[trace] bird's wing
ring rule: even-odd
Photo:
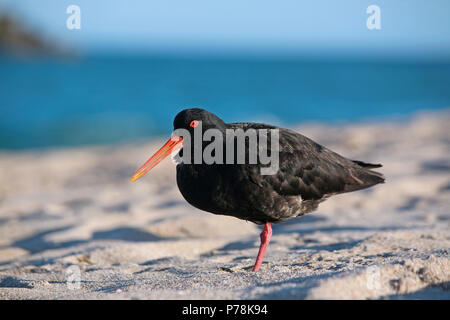
[[[333,194],[353,191],[366,188],[384,181],[383,177],[380,173],[369,170],[358,164],[322,146],[310,139],[294,131],[258,123],[232,123],[230,127],[246,129],[279,129],[279,169],[275,175],[262,175],[259,166],[247,165],[246,171],[249,180],[263,188],[271,188],[279,194],[289,196],[300,195],[303,200],[318,200]],[[270,141],[267,147],[270,151]]]

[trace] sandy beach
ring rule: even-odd
[[[343,125],[303,124],[292,128],[349,158],[384,164],[380,171],[386,176],[386,183],[363,191],[335,196],[321,204],[315,213],[273,226],[273,237],[260,271],[255,273],[250,271],[258,250],[261,227],[232,217],[218,216],[195,209],[185,202],[178,190],[175,179],[175,165],[167,159],[139,181],[131,183],[128,178],[168,137],[150,141],[142,144],[12,152],[0,151],[0,299],[450,299],[450,228],[450,113],[449,109],[438,112],[416,114],[409,119]]]

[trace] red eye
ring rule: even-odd
[[[198,126],[199,122],[200,121],[194,120],[192,122],[191,120],[190,126],[194,128]]]

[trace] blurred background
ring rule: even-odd
[[[269,0],[247,1],[173,0],[169,1],[55,0],[0,0],[0,149],[23,149],[128,142],[171,133],[173,117],[183,108],[202,107],[219,115],[226,121],[263,121],[285,126],[314,121],[340,123],[408,117],[417,111],[445,109],[450,105],[450,2],[446,0],[421,1],[417,0],[361,0],[277,1]],[[380,7],[381,30],[369,30],[366,23],[371,14],[365,11],[374,4]],[[71,4],[80,7],[80,29],[70,29],[66,25],[72,14],[66,10]]]

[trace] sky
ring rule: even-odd
[[[344,54],[407,55],[411,54],[446,57],[450,57],[450,0],[319,0],[311,1],[289,0],[157,0],[0,0],[0,10],[9,12],[24,20],[28,27],[78,51],[137,51],[168,50],[234,52],[246,51],[260,53],[315,53],[340,52]],[[81,30],[69,30],[66,26],[67,15],[66,10],[69,5],[78,5],[81,10]],[[370,15],[365,11],[369,5],[378,5],[381,11],[381,30],[367,30],[366,21]]]

